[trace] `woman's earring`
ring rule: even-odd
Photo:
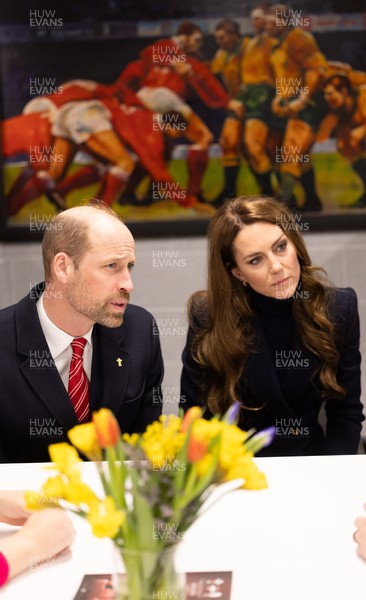
[[[247,281],[243,279],[242,282],[242,283],[245,288],[248,284],[248,282]]]

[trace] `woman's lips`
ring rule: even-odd
[[[290,278],[288,277],[286,278],[285,278],[279,281],[274,283],[273,285],[276,286],[281,285],[288,281]]]

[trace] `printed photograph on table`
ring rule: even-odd
[[[201,600],[208,599],[231,600],[231,586],[232,572],[193,572],[186,573],[185,600]],[[79,589],[73,600],[116,600],[111,574],[88,574],[84,576]]]
[[[224,5],[216,0],[146,2],[142,0],[96,0],[89,3],[54,0],[44,5],[30,0],[19,0],[16,4],[6,0],[0,6],[1,69],[0,94],[1,144],[1,240],[39,240],[54,214],[96,196],[118,211],[136,236],[205,234],[208,220],[227,197],[256,194],[273,195],[307,217],[313,229],[345,229],[366,228],[366,5],[360,0],[352,0],[346,4],[334,0],[322,5],[312,0],[282,4],[230,0]]]

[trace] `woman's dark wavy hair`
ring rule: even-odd
[[[300,298],[292,303],[293,316],[296,322],[301,339],[306,348],[320,359],[319,378],[324,398],[329,396],[343,398],[346,391],[337,383],[336,374],[339,357],[334,338],[334,323],[330,320],[329,310],[335,290],[327,282],[325,270],[312,264],[293,213],[282,203],[271,198],[250,196],[230,200],[220,207],[210,221],[208,233],[208,279],[207,290],[194,293],[189,300],[188,311],[190,324],[192,328],[191,349],[193,358],[210,374],[205,379],[204,389],[205,401],[213,414],[222,413],[238,398],[248,356],[254,348],[253,312],[249,303],[249,290],[231,272],[236,265],[234,257],[234,241],[239,232],[246,226],[259,222],[271,223],[280,227],[296,249],[301,271],[300,278],[301,289]]]

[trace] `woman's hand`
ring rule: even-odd
[[[44,557],[46,560],[54,557],[72,544],[74,540],[75,532],[71,521],[66,511],[58,508],[51,508],[37,511],[32,514],[18,533],[21,538],[32,547],[35,556]]]
[[[31,511],[26,508],[24,496],[25,492],[23,491],[0,491],[0,522],[16,526],[22,526],[31,514]]]
[[[42,563],[49,563],[54,560],[55,556],[70,546],[74,540],[75,532],[71,521],[67,513],[62,509],[54,508],[40,510],[32,513],[21,529],[15,533],[1,540],[0,547],[0,551],[5,557],[9,566],[9,579],[24,571],[30,571],[38,565]]]
[[[358,545],[357,548],[357,552],[359,556],[366,560],[366,517],[358,517],[355,522],[355,526],[357,527],[357,531],[353,535],[354,539]],[[364,507],[366,511],[366,503]]]

